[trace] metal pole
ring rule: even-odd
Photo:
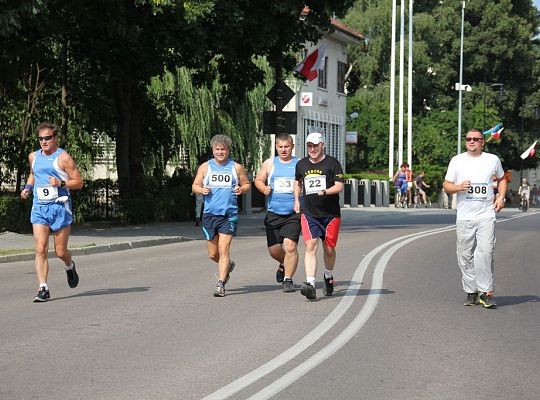
[[[394,144],[395,114],[395,54],[396,32],[396,10],[397,6],[396,4],[397,0],[392,0],[392,14],[391,53],[390,76],[390,93],[389,116],[389,169],[389,179],[393,179],[394,153]]]
[[[459,89],[458,112],[458,126],[457,149],[457,154],[461,154],[461,137],[462,123],[461,125],[462,119],[462,98],[463,64],[463,50],[464,28],[464,21],[465,5],[465,1],[462,1],[461,31],[460,56],[460,61],[459,84]]]
[[[408,61],[408,109],[407,132],[407,161],[410,166],[410,169],[413,170],[412,161],[412,117],[413,119],[412,110],[412,92],[413,80],[412,76],[413,58],[413,6],[414,0],[409,0],[409,38]]]
[[[405,8],[404,4],[405,0],[401,0],[400,13],[400,55],[399,64],[399,96],[398,115],[399,119],[398,128],[398,165],[401,165],[403,162],[403,136],[404,130],[403,124],[404,114],[403,110],[404,106],[404,35]]]

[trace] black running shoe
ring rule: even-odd
[[[323,294],[326,296],[332,296],[334,288],[334,283],[333,276],[329,278],[326,277],[326,274],[324,274],[323,279],[324,277],[324,281]]]
[[[233,271],[235,267],[235,263],[234,261],[230,261],[229,271],[228,271],[226,279],[224,283],[227,284],[230,278],[230,275]]]
[[[478,297],[478,302],[481,304],[486,308],[491,308],[496,306],[496,304],[494,300],[492,295],[488,295],[487,293],[481,293]]]
[[[224,297],[225,295],[225,285],[223,281],[218,281],[216,285],[216,287],[213,294],[215,298],[216,297]]]
[[[316,291],[314,286],[309,283],[306,282],[305,284],[304,282],[301,288],[301,294],[307,298],[307,299],[312,300],[316,299]]]
[[[73,263],[73,268],[69,270],[66,270],[67,280],[68,284],[70,288],[76,288],[79,282],[79,277],[76,270],[74,261]]]
[[[467,297],[464,303],[465,306],[473,306],[478,304],[478,293],[467,293]]]
[[[291,293],[296,291],[296,288],[292,279],[290,278],[286,278],[288,279],[284,279],[283,284],[283,292],[287,293]]]
[[[38,292],[36,296],[34,298],[33,302],[45,302],[49,300],[50,300],[50,294],[49,290],[44,288],[45,287],[41,287]]]
[[[276,280],[279,284],[280,283],[284,282],[284,273],[285,275],[284,266],[281,264],[280,264],[276,272]]]

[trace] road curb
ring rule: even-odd
[[[110,244],[84,247],[77,248],[77,247],[69,249],[73,256],[89,255],[103,253],[120,251],[146,247],[150,247],[169,244],[195,240],[195,239],[182,236],[176,236],[172,237],[168,237],[147,239]],[[12,254],[13,255],[0,256],[0,263],[7,263],[23,261],[30,261],[35,259],[35,252],[30,253]],[[48,256],[53,258],[55,255],[54,251],[49,251]]]

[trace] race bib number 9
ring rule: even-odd
[[[304,178],[304,185],[305,193],[306,195],[313,194],[326,189],[326,176],[322,175],[318,175],[314,176],[309,176]]]
[[[279,193],[292,193],[293,191],[293,186],[294,178],[287,178],[282,177],[278,178],[275,178],[274,181],[274,189],[273,187],[274,192]]]
[[[487,199],[488,191],[488,184],[482,183],[471,183],[471,185],[468,189],[466,196],[466,200],[471,201],[482,201]]]
[[[222,188],[231,187],[232,185],[232,175],[231,173],[223,172],[211,172],[211,173],[209,177],[209,186],[213,187]]]
[[[54,200],[58,198],[58,187],[50,185],[46,185],[42,186],[37,186],[36,189],[38,199],[44,201],[50,201]]]

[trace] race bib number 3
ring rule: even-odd
[[[315,176],[309,176],[304,178],[304,185],[305,193],[306,195],[313,194],[326,189],[326,176],[322,175],[319,175]]]
[[[468,189],[466,196],[466,200],[471,201],[482,201],[487,199],[488,193],[488,184],[480,183],[471,183],[470,187]]]
[[[281,177],[279,178],[275,178],[274,181],[274,186],[273,190],[277,193],[292,193],[293,191],[293,184],[294,178],[287,178]]]
[[[58,196],[58,188],[55,186],[49,185],[46,185],[42,186],[37,186],[36,190],[38,199],[44,201],[50,201],[54,200],[59,197]]]
[[[209,177],[209,186],[214,187],[220,188],[231,187],[232,185],[232,175],[231,173],[223,172],[212,172]]]

